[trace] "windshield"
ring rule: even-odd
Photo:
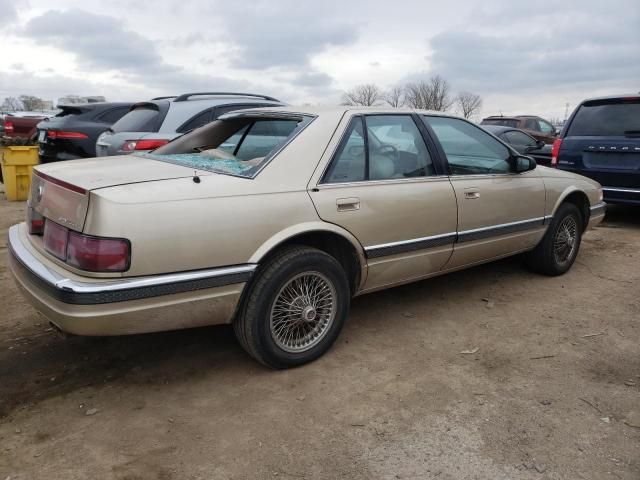
[[[184,136],[168,145],[143,156],[196,169],[244,177],[252,178],[271,157],[306,125],[311,121],[311,117],[305,117],[292,119],[270,118],[261,119],[244,117],[218,121]]]

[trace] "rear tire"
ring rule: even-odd
[[[580,247],[583,228],[583,224],[580,212],[573,203],[563,203],[558,208],[544,236],[538,245],[526,255],[526,262],[531,270],[549,276],[556,276],[564,274],[570,269],[576,258]]]
[[[331,346],[340,332],[348,314],[350,299],[350,289],[346,273],[336,259],[320,250],[303,246],[290,246],[281,250],[260,267],[244,298],[243,304],[233,324],[236,335],[243,348],[254,358],[268,367],[279,369],[297,366],[313,361],[325,353]]]

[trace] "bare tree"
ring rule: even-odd
[[[407,84],[406,87],[405,100],[408,105],[413,108],[440,111],[447,111],[453,104],[455,99],[451,97],[449,83],[439,75],[435,75],[428,80],[424,80]]]
[[[15,111],[22,110],[24,107],[19,99],[15,97],[6,97],[3,103],[0,107],[1,110],[6,111]]]
[[[464,118],[469,119],[473,115],[479,112],[482,106],[482,98],[478,95],[473,93],[467,92],[461,92],[456,98],[456,102]]]
[[[25,110],[30,111],[35,111],[44,109],[44,104],[43,100],[38,97],[29,95],[20,95],[19,100],[24,106]]]
[[[395,86],[384,93],[384,99],[390,106],[395,108],[403,106],[405,103],[405,91],[404,87],[400,86]]]
[[[377,104],[381,100],[383,95],[382,92],[378,86],[374,84],[363,84],[357,86],[350,90],[344,93],[343,100],[344,105],[372,106]]]

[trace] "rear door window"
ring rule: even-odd
[[[211,119],[212,109],[208,109],[196,115],[189,120],[180,127],[178,128],[177,133],[185,133],[200,127],[208,123]]]
[[[621,100],[594,102],[587,102],[580,107],[570,125],[567,136],[640,136],[640,98],[625,101]]]
[[[324,183],[339,183],[364,181],[366,177],[366,149],[363,131],[363,121],[362,117],[357,117],[352,120],[324,178]]]
[[[536,131],[540,131],[540,127],[536,119],[526,119],[524,124],[524,128],[529,130]]]
[[[529,146],[533,146],[537,144],[534,138],[524,133],[516,131],[508,131],[503,134],[503,136],[507,141],[507,142],[514,146],[518,149],[523,148]]]
[[[538,120],[537,122],[539,126],[538,130],[539,130],[545,134],[552,135],[555,131],[554,127],[550,124],[542,120]]]
[[[117,133],[120,132],[157,132],[161,123],[159,110],[151,107],[138,107],[126,114],[112,126],[112,130]]]
[[[370,180],[387,180],[429,176],[435,174],[431,157],[420,131],[410,115],[366,115],[364,119],[366,130],[363,135],[362,117],[357,117],[352,120],[324,178],[323,183],[340,183]]]
[[[433,163],[423,138],[412,117],[408,115],[372,115],[364,117],[367,129],[369,172],[369,180],[375,180],[428,176],[434,174]]]

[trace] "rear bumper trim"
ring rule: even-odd
[[[64,303],[80,305],[93,305],[127,301],[198,290],[224,286],[248,281],[257,267],[256,263],[226,267],[131,278],[110,279],[98,282],[81,282],[68,278],[48,268],[33,255],[29,251],[23,244],[19,232],[19,224],[9,228],[8,241],[9,253],[16,268],[23,269],[31,280],[55,299]]]

